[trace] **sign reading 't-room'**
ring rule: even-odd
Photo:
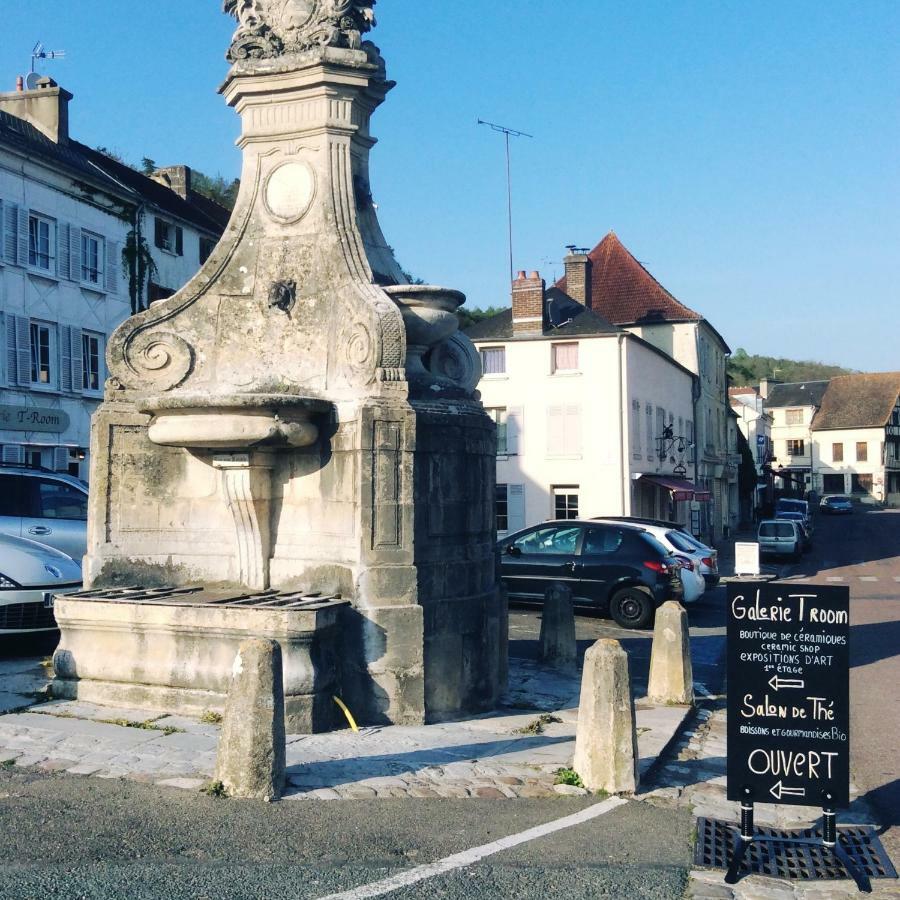
[[[730,583],[728,590],[728,799],[832,807],[849,805],[849,589],[845,587],[807,585],[792,583]]]

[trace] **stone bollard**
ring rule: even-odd
[[[656,703],[681,704],[693,705],[694,698],[688,615],[684,607],[674,601],[668,601],[657,610],[652,648],[648,693],[648,699]]]
[[[221,782],[230,797],[270,801],[280,799],[284,788],[286,744],[284,718],[284,697],[281,647],[275,640],[251,639],[241,644],[233,665],[232,677],[218,749],[215,780]]]
[[[548,587],[545,593],[540,635],[540,656],[542,661],[561,670],[572,672],[577,671],[577,647],[573,599],[571,589],[564,585],[555,584]]]
[[[573,767],[589,790],[612,793],[635,793],[639,783],[637,736],[633,698],[631,691],[628,656],[617,640],[600,639],[586,653],[584,664]]]

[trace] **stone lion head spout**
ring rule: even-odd
[[[361,36],[372,29],[375,24],[373,8],[376,0],[268,0],[224,0],[224,11],[237,19],[238,24],[228,56],[229,61],[252,59],[268,59],[321,47],[332,46],[356,49],[361,46]]]

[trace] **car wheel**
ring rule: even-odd
[[[621,627],[631,629],[646,629],[651,623],[654,616],[654,604],[650,593],[636,586],[619,590],[612,598],[610,605],[610,610],[613,620]]]

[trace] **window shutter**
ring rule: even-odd
[[[82,274],[82,230],[74,225],[69,228],[69,236],[70,258],[69,262],[72,280],[80,283]]]
[[[58,328],[58,339],[60,363],[60,389],[64,392],[73,392],[72,369],[71,340],[71,333],[72,329],[69,326],[61,325]]]
[[[30,321],[28,317],[15,316],[16,377],[15,382],[20,385],[31,385],[31,336]]]
[[[3,463],[23,464],[25,460],[24,447],[17,445],[3,445],[2,452],[2,459]]]
[[[17,261],[17,229],[18,219],[16,206],[13,204],[4,204],[3,210],[4,220],[3,234],[4,242],[2,250],[5,260],[9,263],[14,265]]]
[[[509,484],[507,487],[507,509],[508,529],[509,533],[517,531],[525,527],[525,504],[524,485]]]
[[[582,453],[582,441],[581,408],[578,406],[569,406],[565,408],[564,418],[565,420],[565,447],[564,451],[566,455],[577,455]]]
[[[118,241],[104,240],[105,252],[105,287],[107,292],[114,294],[118,292],[119,274],[119,259],[121,251],[121,245]]]
[[[16,317],[11,314],[5,314],[5,321],[7,352],[6,358],[7,364],[7,383],[12,386],[18,384],[17,371],[16,334]]]
[[[56,447],[54,450],[54,470],[58,472],[68,472],[69,460],[69,447]]]
[[[18,264],[24,266],[28,264],[29,254],[29,215],[28,210],[20,207],[17,210],[18,225],[17,223],[18,251]]]
[[[507,411],[506,435],[507,455],[516,455],[520,454],[521,439],[523,424],[523,408],[519,407],[510,407]]]
[[[70,264],[70,225],[59,223],[57,227],[57,241],[58,247],[57,252],[59,277],[71,280],[78,280],[73,275]]]
[[[73,388],[74,393],[82,393],[84,382],[83,367],[83,334],[82,330],[76,327],[69,328],[70,336],[71,358],[71,376]]]
[[[183,229],[179,226],[175,226],[175,253],[180,256],[183,256],[184,252]]]
[[[564,407],[558,406],[552,406],[547,408],[547,453],[551,456],[555,456],[562,455],[565,451],[565,411]]]

